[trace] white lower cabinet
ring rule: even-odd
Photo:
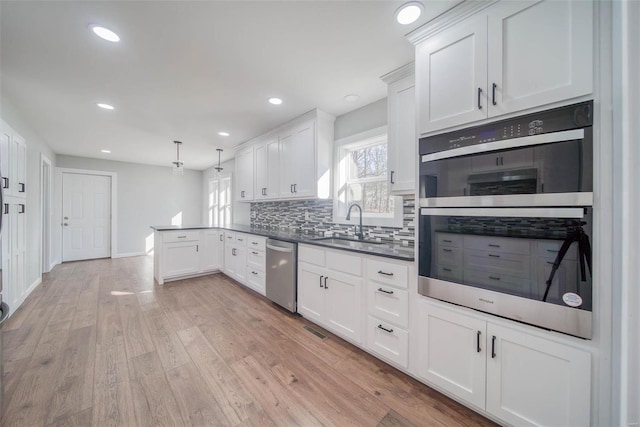
[[[230,232],[229,231],[225,233],[225,244],[224,273],[228,276],[244,284],[246,280],[246,273],[247,269],[246,262],[246,243],[247,235],[242,233]]]
[[[298,311],[302,316],[355,343],[362,343],[362,313],[361,308],[364,304],[364,299],[362,294],[361,259],[358,255],[344,254],[339,251],[328,250],[324,251],[317,248],[310,248],[304,245],[299,245],[298,280]],[[349,270],[355,274],[349,274],[339,270]]]
[[[225,234],[225,250],[224,273],[228,276],[239,282],[243,285],[265,296],[265,265],[266,261],[265,248],[266,238],[264,237],[243,233],[228,231]]]
[[[370,350],[386,359],[387,359],[402,367],[406,368],[408,364],[408,354],[409,334],[407,330],[398,327],[390,323],[369,315],[367,319],[367,346]]]
[[[265,272],[266,256],[265,251],[266,237],[248,235],[246,262],[247,262],[246,281],[245,285],[262,295],[266,295],[265,278]]]
[[[223,240],[223,231],[216,229],[193,229],[191,230],[155,230],[154,235],[154,277],[159,284],[164,284],[165,281],[176,280],[205,274],[222,269]]]
[[[481,318],[445,308],[436,303],[420,300],[417,305],[418,333],[418,375],[428,382],[510,424],[519,426],[532,425],[567,426],[590,425],[590,396],[591,356],[589,352],[569,345],[527,333],[521,330],[492,323]]]

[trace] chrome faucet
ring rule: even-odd
[[[350,220],[351,218],[351,212],[354,207],[358,207],[360,215],[359,220],[359,232],[360,233],[356,232],[356,235],[360,241],[364,239],[364,237],[362,225],[362,207],[357,203],[353,203],[349,206],[347,215],[345,220]]]

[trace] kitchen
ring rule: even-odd
[[[445,400],[445,406],[455,413],[462,411],[462,418],[477,416],[473,411],[504,425],[538,424],[607,425],[632,425],[637,422],[638,372],[638,324],[633,308],[639,300],[633,277],[637,277],[637,233],[632,212],[638,207],[638,172],[633,165],[638,153],[633,143],[638,134],[632,118],[637,108],[633,101],[638,88],[632,78],[638,65],[633,46],[624,43],[634,37],[633,15],[639,13],[634,2],[561,2],[557,4],[512,2],[511,6],[490,2],[437,2],[423,5],[424,19],[404,28],[394,21],[394,13],[402,2],[382,2],[358,8],[356,3],[337,2],[333,5],[309,2],[305,11],[301,3],[291,3],[305,16],[317,14],[318,23],[330,22],[326,14],[344,13],[346,18],[336,21],[335,35],[328,34],[331,49],[342,42],[347,50],[340,53],[327,50],[316,52],[335,63],[336,70],[351,77],[352,82],[375,80],[376,91],[366,92],[353,86],[342,86],[330,93],[334,100],[320,96],[329,89],[298,77],[311,72],[304,62],[297,73],[284,73],[296,95],[305,98],[315,90],[313,103],[271,92],[272,76],[254,77],[237,49],[228,48],[220,53],[234,64],[243,64],[245,68],[206,67],[196,46],[178,55],[173,48],[187,45],[191,39],[220,43],[217,38],[234,33],[233,24],[223,17],[246,13],[247,20],[242,27],[249,39],[258,40],[257,30],[266,31],[260,17],[280,15],[280,20],[296,16],[308,26],[314,19],[302,20],[284,7],[286,3],[261,2],[252,13],[226,2],[203,4],[199,7],[222,7],[207,14],[194,10],[188,13],[172,4],[150,6],[135,2],[119,11],[97,3],[94,10],[76,12],[72,3],[52,3],[30,7],[10,2],[2,2],[3,61],[2,120],[17,131],[9,137],[17,141],[16,152],[25,149],[26,179],[10,180],[6,196],[17,219],[3,228],[24,230],[24,243],[11,248],[17,264],[10,267],[23,273],[22,289],[15,293],[4,280],[3,296],[13,312],[5,325],[5,390],[11,393],[6,423],[13,424],[30,421],[42,423],[37,410],[16,412],[17,405],[43,405],[37,398],[58,396],[51,387],[38,388],[32,399],[18,402],[29,378],[38,378],[34,363],[45,355],[49,339],[69,333],[55,328],[56,322],[40,324],[34,322],[38,315],[54,316],[50,307],[36,305],[44,294],[57,299],[56,309],[72,312],[71,306],[83,313],[58,319],[74,324],[84,317],[88,323],[93,315],[117,325],[116,330],[98,329],[99,345],[111,340],[137,356],[156,352],[159,360],[146,361],[177,376],[165,378],[174,390],[191,380],[203,392],[211,387],[205,372],[202,382],[193,376],[196,372],[181,367],[193,354],[177,353],[173,361],[167,356],[178,342],[194,344],[192,351],[227,341],[216,341],[214,336],[195,336],[183,331],[199,332],[186,326],[195,324],[202,334],[211,326],[215,313],[202,312],[203,302],[230,310],[235,315],[242,315],[235,305],[241,302],[248,311],[242,317],[249,323],[229,326],[239,336],[246,336],[252,331],[245,326],[261,324],[254,316],[256,311],[282,314],[266,321],[269,326],[282,319],[295,319],[283,311],[276,311],[261,294],[267,293],[266,268],[267,237],[273,232],[296,232],[298,294],[299,330],[302,325],[329,338],[323,341],[334,352],[357,355],[364,365],[372,364],[384,372],[394,371],[393,384],[408,384],[423,397],[433,388],[465,406],[455,408],[453,401]],[[592,297],[589,301],[590,331],[586,337],[574,332],[559,333],[556,326],[534,327],[531,320],[513,321],[503,314],[497,316],[439,301],[423,294],[418,285],[422,260],[417,246],[425,241],[419,224],[422,209],[452,209],[447,200],[421,195],[417,184],[422,163],[417,159],[431,155],[419,148],[418,139],[498,122],[592,100],[592,130],[592,151],[593,188],[586,190],[593,198],[570,204],[561,200],[553,202],[554,206],[573,210],[563,218],[576,219],[575,207],[589,207],[593,210],[591,230],[586,230],[594,253],[585,274],[591,278]],[[72,184],[85,186],[89,180],[74,180],[78,175],[103,177],[93,185],[110,185],[112,198],[106,190],[101,192],[105,198],[100,204],[105,218],[110,217],[110,228],[101,230],[102,250],[99,260],[74,263],[70,248],[64,251],[64,189]],[[135,50],[122,32],[122,43],[97,43],[87,26],[99,18],[122,30],[151,16],[158,20],[147,33],[165,37],[162,24],[172,19],[189,29],[169,34],[177,40],[161,38],[174,57],[164,56],[155,48],[160,61],[155,66],[142,62],[143,55]],[[153,230],[148,227],[164,228],[191,224],[219,225],[233,230],[222,232],[234,242],[219,244],[217,258],[206,268],[200,263],[168,278],[196,276],[192,279],[161,284],[166,277],[158,272],[162,255],[159,246],[182,245],[184,257],[170,255],[167,260],[196,262],[192,252],[221,238],[220,229],[198,231],[185,242],[159,239],[159,233],[172,233],[176,230]],[[528,374],[516,366],[502,366],[509,374],[502,377],[503,394],[495,393],[497,380],[492,362],[501,361],[502,348],[520,355],[517,360],[539,368],[540,357],[520,351],[530,345],[551,353],[558,348],[569,351],[563,357],[570,362],[567,369],[550,370],[560,383],[551,387],[548,379],[534,368]],[[213,107],[198,103],[207,98],[224,96],[226,92],[221,90],[207,94],[196,89],[207,80],[228,78],[233,72],[248,80],[264,105],[243,111],[241,95],[236,104]],[[430,416],[423,402],[402,402],[400,389],[384,398],[390,412],[380,413],[363,403],[375,416],[361,420],[354,414],[350,421],[355,424],[375,425],[389,414],[394,414],[406,424],[416,424]],[[349,63],[344,55],[357,55],[368,50],[357,43],[351,46],[338,37],[339,29],[348,33],[349,18],[374,10],[366,17],[372,22],[360,29],[378,50],[390,53],[375,64],[375,74],[358,63],[367,64],[365,58],[357,56]],[[91,292],[65,295],[64,287],[56,287],[56,280],[65,277],[72,283],[84,275],[92,276],[87,265],[92,265],[110,285],[100,289],[100,297],[106,291],[119,300],[97,298],[92,311],[77,303],[85,298],[94,302]],[[90,83],[94,72],[107,83],[99,91],[103,98],[94,101],[118,104],[107,96],[119,86],[130,89],[119,96],[123,103],[111,111],[94,111],[88,114],[78,107],[87,97],[82,88]],[[364,214],[364,243],[358,241],[360,210],[348,208],[354,200],[363,203],[367,194],[359,188],[377,188],[388,184],[394,197],[371,198],[365,208],[386,209],[387,215]],[[56,20],[64,23],[60,43],[75,46],[70,39],[81,35],[85,61],[73,62],[71,57],[45,43],[48,30],[53,33]],[[521,35],[539,31],[541,13],[545,20],[552,15],[558,22],[542,34],[544,50],[527,38],[497,36],[494,30],[502,26]],[[139,379],[121,379],[116,367],[114,374],[103,379],[118,399],[130,394]],[[369,168],[357,169],[359,163],[339,160],[362,156],[373,159],[384,151],[380,137],[388,134],[387,169],[376,168],[373,160]],[[317,419],[324,413],[317,407],[305,406],[294,421],[277,418],[278,412],[265,412],[274,424],[305,423],[303,413],[310,411],[320,423],[338,424],[337,418]],[[269,34],[277,52],[291,52],[294,57],[312,63],[308,54],[288,38]],[[119,335],[127,319],[133,319],[132,330],[139,330],[138,322],[148,329],[154,325],[156,336],[140,339],[141,345]],[[437,329],[443,323],[469,322],[466,334],[472,334],[473,353],[457,340],[459,329]],[[406,308],[398,311],[377,305],[383,292],[368,294],[371,287],[393,293]],[[521,93],[535,89],[547,95],[510,98],[502,89],[514,84],[513,76],[527,75],[526,84],[512,86]],[[288,322],[287,334],[321,352],[329,349],[309,340],[314,334],[306,330],[304,337]],[[238,302],[196,289],[208,280],[238,298]],[[198,129],[218,143],[206,143],[192,130],[199,126],[194,117],[216,117],[208,127]],[[239,239],[249,239],[260,249],[251,264],[249,258],[234,264],[226,261],[239,254],[249,255],[247,242]],[[250,357],[235,365],[243,380],[248,381],[257,365]],[[191,81],[176,82],[182,62],[196,64]],[[182,114],[182,128],[169,121],[167,102],[175,102]],[[531,81],[554,86],[559,72],[568,72],[559,89],[543,92],[538,85],[526,86]],[[87,413],[88,404],[82,403],[84,420],[96,424],[104,413],[95,408]],[[273,67],[264,53],[253,52],[257,62],[272,73]],[[142,97],[150,97],[145,110],[127,110],[127,103],[132,105]],[[198,33],[214,15],[219,33]],[[129,423],[119,418],[120,424],[143,423],[137,407],[130,411]],[[379,342],[385,331],[377,326],[396,332],[394,344]],[[162,140],[149,149],[144,143],[154,131],[162,135]],[[282,391],[283,376],[264,380],[275,390]],[[202,403],[176,399],[183,421],[185,408]],[[533,267],[529,277],[513,269],[510,276],[528,280],[540,276]],[[464,177],[486,175],[489,169],[472,165],[472,173],[464,173]],[[542,168],[535,158],[533,162],[518,163],[518,170]],[[551,397],[545,403],[546,412],[538,410],[543,400],[530,397],[534,392]],[[412,102],[419,115],[396,114]],[[37,36],[29,36],[23,22],[36,23]],[[319,300],[334,316],[325,313],[314,319]],[[129,63],[128,73],[112,76],[108,72]],[[146,79],[144,69],[158,69],[157,81]],[[61,88],[77,87],[79,92],[69,97],[62,96]],[[560,402],[548,387],[568,390]],[[465,255],[474,243],[466,235],[461,243]],[[282,105],[266,104],[267,98],[282,95]],[[569,261],[579,266],[578,256],[569,251],[563,266]],[[152,315],[136,316],[135,306],[143,311],[145,302]],[[538,242],[530,241],[525,251],[538,253]],[[216,116],[218,109],[231,112],[247,111],[243,114]],[[380,34],[388,27],[395,38],[383,40]],[[247,346],[265,341],[256,338],[245,343],[237,339],[232,341]],[[492,337],[497,337],[497,358],[491,353]],[[320,72],[331,80],[332,68],[326,65]],[[180,304],[188,299],[196,308],[190,312]],[[246,122],[246,126],[226,127],[233,120]],[[439,261],[432,265],[453,269],[459,264],[443,264]],[[508,255],[519,255],[518,262],[535,263],[524,259],[521,253],[512,251]],[[80,74],[65,68],[66,62],[81,69]],[[361,382],[356,390],[369,390],[371,383]],[[49,110],[51,104],[60,106],[61,115]],[[176,165],[182,175],[172,175],[171,163]],[[352,102],[342,98],[356,94],[361,97]],[[52,189],[48,201],[43,195],[48,185]],[[435,365],[429,365],[427,355],[436,356]],[[299,397],[287,401],[290,408],[299,402]],[[89,144],[88,139],[95,139],[96,144],[110,142],[110,146]],[[551,289],[550,299],[558,300],[557,290]],[[268,358],[284,357],[272,349]],[[258,393],[258,384],[253,384],[248,394]],[[339,297],[330,296],[334,289],[343,289]],[[94,398],[105,391],[95,385]],[[549,68],[545,62],[570,66]],[[434,276],[431,283],[450,282]],[[413,143],[393,145],[399,138]],[[101,131],[89,132],[82,122]],[[562,19],[573,19],[572,25],[562,25]],[[29,330],[42,334],[42,338],[30,336]],[[75,147],[60,145],[67,138]],[[190,110],[189,104],[199,105],[200,111]],[[128,364],[115,356],[115,365]],[[254,420],[248,424],[266,423],[266,419]],[[277,168],[269,167],[270,161],[281,163]],[[139,87],[128,87],[130,77]],[[3,245],[3,267],[8,254]],[[267,411],[265,396],[259,404]],[[517,14],[523,7],[532,14]],[[74,17],[72,22],[62,20],[65,15]],[[207,274],[221,268],[224,274]],[[49,55],[49,49],[58,55],[55,60]],[[224,337],[233,338],[228,332],[220,332]],[[530,57],[541,58],[541,66]],[[396,251],[389,255],[381,247]],[[276,374],[284,375],[286,371],[275,369]],[[173,82],[161,88],[159,82]],[[267,335],[280,342],[279,335]],[[472,69],[472,79],[464,73]],[[312,36],[306,43],[318,42]],[[526,207],[533,209],[548,206],[543,205]],[[344,326],[350,321],[358,327]],[[308,149],[297,151],[304,143]],[[505,58],[496,59],[496,51]],[[271,188],[277,188],[276,194],[270,194]],[[395,274],[388,277],[378,271]],[[29,352],[38,349],[32,359]],[[528,51],[513,49],[526,46]],[[97,154],[102,149],[113,152]],[[169,326],[161,319],[171,319]],[[514,342],[514,347],[500,347]],[[455,359],[456,365],[444,363]],[[548,37],[558,39],[549,44]],[[144,159],[131,164],[133,158]],[[490,138],[484,133],[479,139]],[[493,50],[503,42],[503,48]],[[412,137],[412,125],[417,128]],[[259,277],[251,281],[248,275]],[[258,331],[268,333],[263,326]],[[461,365],[468,369],[462,374]],[[577,300],[569,295],[569,302]],[[302,30],[295,26],[290,31]],[[335,239],[322,241],[315,238]],[[496,77],[495,70],[503,74]],[[456,46],[449,50],[442,47]],[[116,17],[127,24],[117,22]]]

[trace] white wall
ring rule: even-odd
[[[334,140],[339,140],[343,138],[387,125],[387,98],[383,98],[379,100],[337,117],[334,126]]]
[[[186,170],[182,176],[173,176],[171,167],[154,166],[64,155],[57,155],[56,166],[60,168],[69,168],[113,172],[117,173],[117,241],[116,256],[139,255],[147,252],[148,238],[152,234],[151,225],[168,225],[176,215],[182,214],[182,225],[196,225],[202,223],[202,193],[202,171]],[[61,212],[61,185],[59,178],[55,178],[55,189],[58,201],[53,224],[60,224]],[[54,226],[54,235],[52,240],[57,251],[57,259],[61,259],[61,229]]]
[[[26,227],[27,231],[26,242],[26,280],[29,287],[39,282],[42,274],[41,261],[42,232],[41,215],[41,171],[40,167],[41,159],[41,153],[50,159],[55,167],[55,155],[48,145],[46,141],[29,126],[27,118],[4,96],[1,100],[0,117],[19,134],[26,140],[27,148],[27,165],[26,190],[27,194],[26,207]]]
[[[250,225],[250,203],[236,201],[234,196],[232,207],[232,223],[235,224]],[[212,166],[211,168],[204,170],[202,174],[202,189],[203,193],[202,214],[202,221],[206,222],[207,218],[208,188],[208,184],[209,178],[217,172]],[[232,177],[231,188],[232,186],[232,196],[234,193],[236,179],[235,170],[235,159],[231,159],[221,164],[223,174],[230,173]]]

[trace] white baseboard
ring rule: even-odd
[[[141,256],[145,256],[148,254],[145,252],[134,252],[132,253],[126,253],[116,254],[111,257],[114,258],[121,258],[130,257]]]
[[[59,260],[55,260],[49,265],[47,273],[52,271],[53,269],[53,268],[59,264],[60,264],[60,262]]]
[[[40,276],[30,285],[26,292],[25,300],[28,296],[38,285],[42,283],[42,277]]]

